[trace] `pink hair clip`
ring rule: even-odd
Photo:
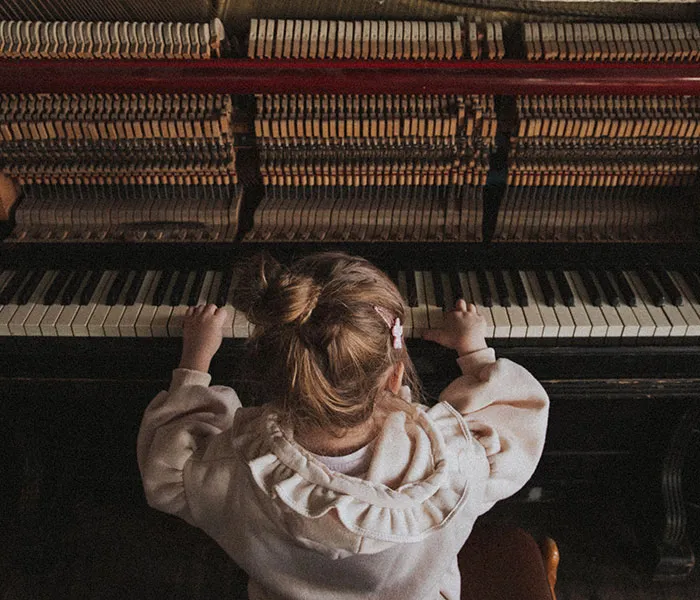
[[[385,308],[378,306],[374,306],[375,311],[380,315],[390,329],[392,336],[394,349],[402,349],[402,344],[403,328],[399,316],[393,319],[393,315]]]

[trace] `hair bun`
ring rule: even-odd
[[[264,253],[254,257],[240,269],[235,304],[236,308],[246,313],[250,322],[265,329],[272,327],[294,323],[303,324],[308,320],[317,304],[321,293],[321,288],[310,275],[291,272],[268,254]]]

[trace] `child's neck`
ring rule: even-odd
[[[377,428],[375,419],[371,417],[366,422],[347,430],[339,437],[325,430],[318,429],[300,432],[295,435],[296,442],[312,453],[324,456],[341,456],[349,454],[363,447],[372,441],[377,436]]]

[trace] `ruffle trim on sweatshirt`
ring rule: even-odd
[[[423,479],[392,489],[385,485],[332,472],[292,440],[291,433],[282,428],[275,413],[267,414],[263,431],[248,432],[249,439],[245,453],[252,477],[262,492],[272,499],[278,499],[294,512],[309,518],[321,518],[334,508],[344,526],[353,533],[374,539],[392,542],[415,542],[446,524],[464,503],[470,491],[469,483],[475,474],[478,482],[488,470],[488,464],[481,448],[473,442],[464,419],[452,406],[442,403],[427,411],[415,405],[408,409],[411,418],[418,422],[430,440],[433,468]]]

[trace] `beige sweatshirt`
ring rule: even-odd
[[[294,436],[271,407],[243,408],[232,388],[210,385],[210,375],[184,369],[174,370],[170,390],[159,393],[145,412],[138,438],[138,459],[147,500],[152,507],[171,513],[204,530],[250,575],[250,599],[354,600],[361,598],[409,600],[458,599],[461,591],[456,557],[478,516],[491,508],[495,502],[518,491],[532,475],[543,449],[548,412],[547,393],[528,371],[507,359],[495,360],[494,350],[488,348],[457,359],[463,374],[446,388],[433,408],[409,403],[387,416],[376,442],[365,479],[333,472],[294,441]]]

